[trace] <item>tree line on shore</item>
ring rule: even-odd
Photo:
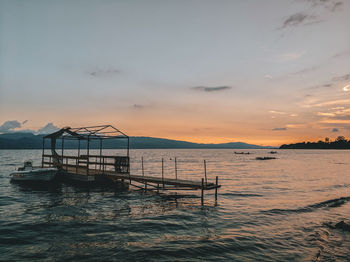
[[[350,139],[347,140],[344,136],[339,136],[333,141],[331,141],[331,139],[327,137],[323,140],[325,141],[320,140],[317,142],[305,142],[290,144],[285,144],[281,146],[280,145],[280,149],[350,149]]]

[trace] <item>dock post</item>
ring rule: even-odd
[[[218,176],[216,176],[216,181],[215,186],[216,184],[215,191],[215,204],[217,204],[217,199],[218,185]]]
[[[163,188],[163,190],[165,185],[164,184],[164,158],[162,158],[162,180]]]
[[[204,180],[202,177],[201,182],[201,205],[205,204],[204,203]]]
[[[207,186],[207,178],[206,165],[206,160],[204,160],[204,167],[205,179],[205,183]]]
[[[101,162],[102,158],[101,160],[102,156],[102,140],[100,137],[100,149],[99,164],[99,169],[101,172]]]
[[[88,135],[87,146],[87,175],[89,175],[89,158],[90,144],[90,135]]]
[[[45,146],[45,139],[43,136],[43,142],[42,157],[42,166],[41,166],[43,169],[44,165],[44,152],[45,148],[44,150]]]
[[[175,177],[177,181],[177,159],[175,156]]]
[[[144,178],[144,167],[143,156],[141,160],[142,162],[142,175]]]

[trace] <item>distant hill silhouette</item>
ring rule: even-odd
[[[332,142],[327,138],[323,141],[313,142],[306,142],[291,144],[287,145],[285,144],[281,146],[280,145],[280,149],[350,149],[350,140],[348,140],[343,136],[338,136],[336,140]]]
[[[130,137],[130,148],[133,149],[250,149],[273,148],[271,147],[266,147],[240,142],[235,142],[216,144],[211,144],[195,143],[168,139],[148,137]],[[15,133],[10,133],[0,134],[0,149],[42,149],[42,141],[43,135],[35,135],[31,133],[21,133],[17,132]],[[112,149],[125,148],[126,144],[125,140],[112,139],[103,141],[103,148],[108,149]],[[65,140],[64,148],[71,149],[77,148],[77,142],[73,141]],[[90,148],[98,148],[100,142],[92,140]],[[44,148],[49,148],[49,144],[48,140]],[[81,148],[86,147],[86,146],[82,140]],[[61,145],[58,141],[57,148],[60,148]]]

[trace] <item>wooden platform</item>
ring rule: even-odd
[[[172,186],[180,190],[183,188],[197,190],[199,189],[206,190],[216,189],[221,187],[220,185],[212,183],[206,183],[203,181],[197,181],[177,179],[165,178],[160,177],[148,176],[132,175],[128,173],[118,173],[114,171],[91,169],[87,172],[86,168],[80,167],[79,168],[68,166],[64,166],[64,170],[67,176],[71,176],[72,179],[83,181],[95,181],[100,177],[104,177],[109,179],[113,181],[119,180],[125,183],[137,182],[143,185],[147,185],[162,189],[169,189],[169,186]]]

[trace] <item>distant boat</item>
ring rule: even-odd
[[[277,154],[277,151],[271,151],[268,153],[273,154]]]
[[[276,157],[256,157],[256,160],[267,160],[276,159]]]
[[[10,174],[11,182],[34,182],[32,183],[39,182],[48,182],[53,181],[59,169],[55,168],[47,168],[33,167],[32,162],[30,161],[25,161],[23,167],[18,168],[18,170]]]
[[[234,154],[250,154],[250,152],[234,152]]]

